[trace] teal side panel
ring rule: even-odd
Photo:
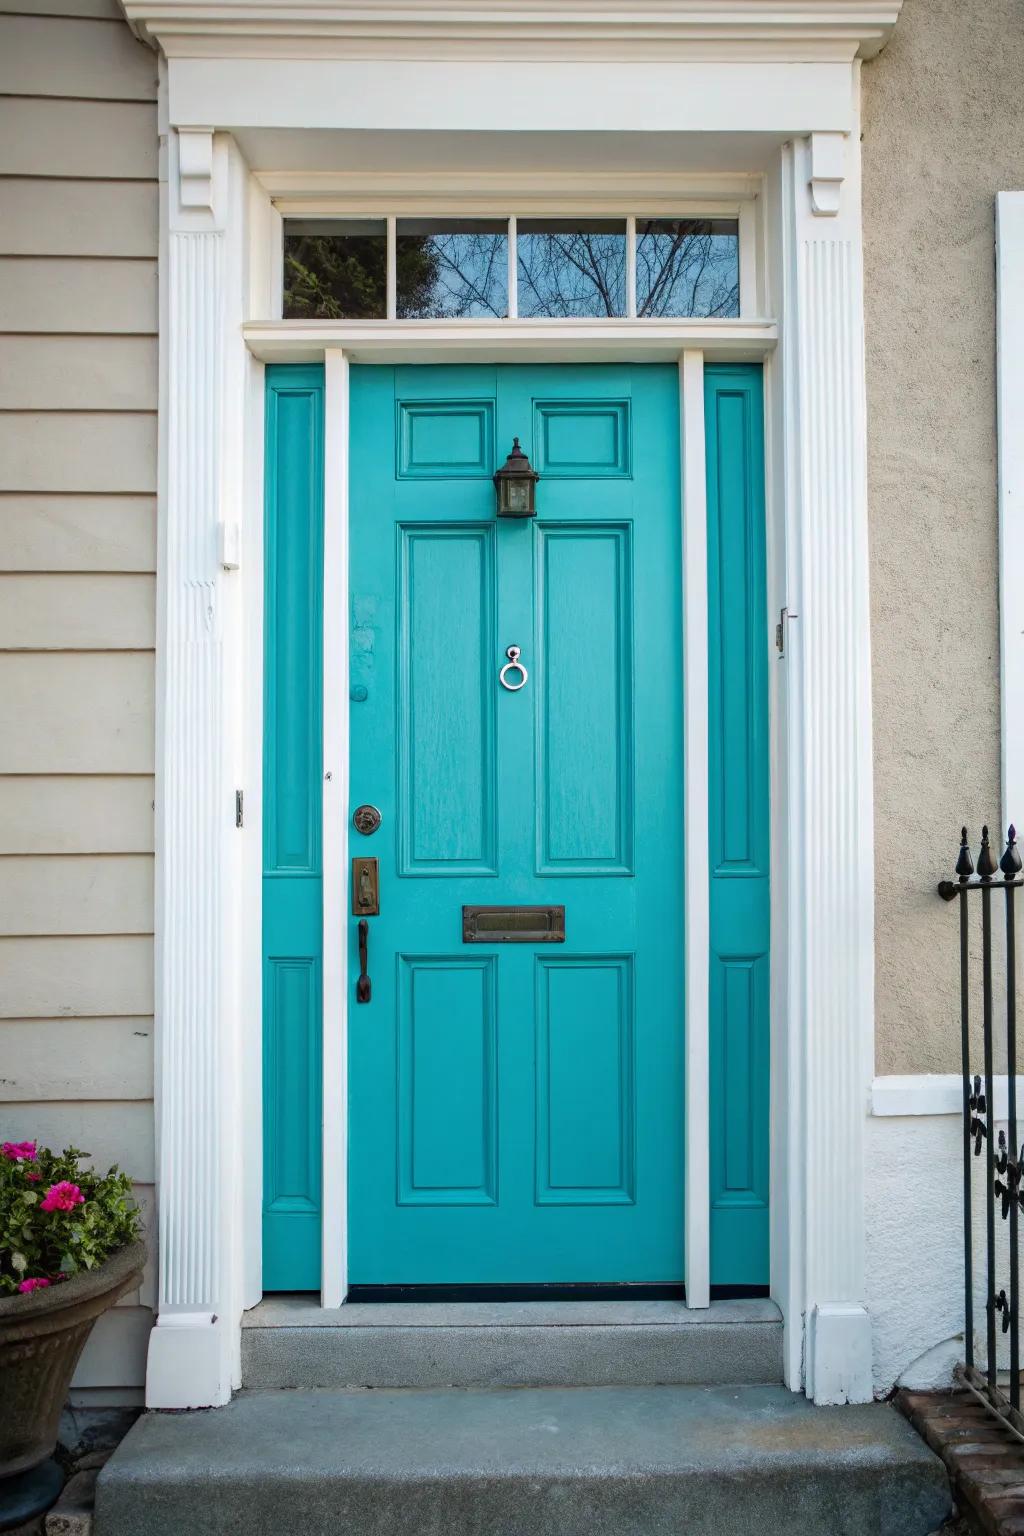
[[[323,371],[321,367],[275,366],[266,369],[264,759],[263,836],[263,1290],[319,1290],[321,1270],[321,1050],[322,872],[321,819],[323,515]]]
[[[709,839],[711,930],[710,983],[711,1191],[711,1282],[720,1285],[765,1285],[769,1279],[769,771],[762,374],[758,366],[720,365],[705,369],[708,524],[709,636]]]

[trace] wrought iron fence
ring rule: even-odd
[[[997,863],[987,826],[983,828],[976,870],[964,827],[953,879],[940,881],[937,892],[946,901],[959,900],[961,1058],[962,1062],[965,1357],[957,1372],[962,1382],[1019,1439],[1024,1440],[1024,1418],[1020,1411],[1020,1342],[1019,1223],[1024,1204],[1024,1150],[1019,1139],[1017,1092],[1016,949],[1016,891],[1024,884],[1015,828],[1011,824],[1002,856]],[[985,1258],[981,1281],[985,1296],[985,1358],[983,1371],[975,1362],[975,1236],[974,1167],[984,1155]],[[976,982],[972,975],[971,935],[972,909],[980,905],[980,941],[981,1073],[973,1071],[972,1004],[978,1001]],[[1005,1060],[1007,1092],[1005,1130],[996,1125],[996,1048]],[[996,926],[1004,927],[1002,998],[998,999],[993,976],[993,939]],[[1000,1384],[998,1345],[1001,1335],[1009,1334],[1008,1393]],[[998,926],[993,916],[993,897],[1002,891],[1003,923]],[[998,1223],[1008,1223],[1008,1243],[996,1240]]]

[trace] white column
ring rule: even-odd
[[[236,570],[243,462],[241,409],[244,360],[237,335],[241,294],[244,177],[232,143],[207,131],[169,132],[162,233],[162,356],[158,654],[157,935],[156,1014],[159,1240],[159,1318],[150,1340],[146,1403],[162,1408],[214,1405],[228,1400],[236,1367],[239,1279],[239,1154],[237,1076],[239,834],[235,825],[240,637]]]
[[[785,508],[788,580],[785,647],[788,766],[787,894],[788,962],[788,1028],[801,1091],[791,1099],[788,1154],[792,1248],[797,1249],[789,1298],[805,1317],[805,1390],[820,1404],[871,1399],[871,1331],[864,1290],[863,1135],[873,1053],[873,860],[870,635],[859,141],[852,135],[814,135],[783,150],[781,275],[786,421]]]

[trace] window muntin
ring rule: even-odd
[[[740,315],[740,219],[692,216],[676,217],[544,219],[536,218],[357,218],[285,219],[283,317],[314,319],[601,319],[634,316],[638,319],[729,319]]]

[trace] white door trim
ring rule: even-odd
[[[322,1265],[321,1298],[323,1307],[339,1307],[347,1295],[348,1027],[348,880],[349,721],[348,702],[349,652],[349,361],[341,349],[328,349],[325,354],[324,434],[323,665],[322,923]]]
[[[250,1195],[260,1136],[246,1054],[259,1049],[259,1023],[251,1007],[261,970],[260,934],[241,887],[259,824],[235,829],[234,789],[258,807],[261,769],[251,752],[263,654],[253,654],[263,593],[257,559],[237,572],[221,560],[224,527],[253,516],[251,444],[262,435],[257,332],[284,341],[271,282],[280,255],[255,246],[275,220],[253,212],[265,200],[230,135],[176,117],[173,84],[162,103],[170,150],[162,205],[157,884],[157,1015],[160,1314],[151,1342],[146,1395],[154,1408],[222,1403],[238,1380],[240,1315],[256,1289]],[[776,151],[764,178],[765,310],[779,319],[779,350],[769,355],[770,541],[785,553],[773,566],[772,606],[800,615],[788,628],[785,689],[776,687],[773,764],[773,965],[785,971],[771,1025],[783,1052],[773,1100],[772,1285],[787,1321],[787,1380],[825,1402],[870,1396],[870,1322],[864,1301],[864,1232],[860,1183],[873,1025],[872,785],[859,150],[857,124],[825,113],[814,133]],[[337,396],[353,341],[333,329],[315,342],[332,357],[330,390]],[[530,360],[559,357],[571,328],[554,325],[530,340]],[[637,321],[616,325],[612,356],[648,356]],[[339,758],[325,815],[325,834],[344,840]],[[672,357],[691,346],[709,355],[731,335],[722,331],[677,335]],[[263,122],[265,59],[244,106],[248,123]],[[766,133],[786,115],[767,88],[757,105]],[[800,65],[827,93],[838,64]],[[324,1295],[337,1300],[345,1287],[341,1247]],[[209,60],[210,103],[232,63]],[[345,989],[335,932],[328,986]],[[344,505],[328,508],[336,565]],[[330,1108],[324,1134],[337,1145],[339,1119]],[[179,125],[188,129],[186,164],[178,165]],[[243,80],[233,83],[232,112],[242,112]],[[761,66],[752,60],[742,75],[756,90]],[[259,530],[244,528],[243,552],[259,545]],[[340,739],[336,719],[325,742],[336,758]],[[775,338],[743,338],[760,356]],[[858,93],[857,63],[850,65],[849,100]],[[339,1160],[328,1205],[337,1211]],[[344,1041],[336,1036],[329,1044],[337,1066]],[[580,87],[566,60],[567,91]],[[344,1089],[335,1072],[333,1107]],[[381,338],[396,358],[396,337]]]
[[[707,511],[703,351],[687,350],[679,359],[682,532],[684,782],[685,1078],[685,1283],[687,1307],[696,1309],[710,1306],[709,986],[710,982],[710,874],[706,831],[709,814],[709,731]]]

